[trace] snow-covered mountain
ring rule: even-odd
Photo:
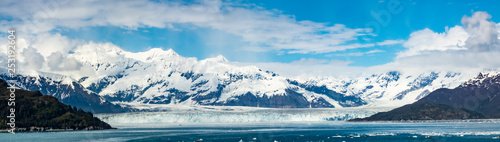
[[[496,118],[500,118],[500,73],[495,71],[490,71],[486,72],[482,72],[476,77],[465,82],[457,87],[452,89],[444,88],[438,89],[414,103],[407,105],[385,112],[381,112],[366,118],[351,120],[349,121],[384,121],[417,120],[446,120],[469,119],[483,119],[488,118],[492,119]]]
[[[415,73],[403,73],[395,71],[379,74],[373,74],[366,77],[360,77],[352,79],[348,78],[322,77],[311,78],[304,81],[307,84],[312,84],[320,86],[326,86],[327,88],[343,94],[362,97],[361,98],[371,104],[379,106],[398,107],[403,105],[412,103],[426,96],[431,92],[440,88],[454,88],[477,75],[473,73],[449,72],[437,72]]]
[[[80,77],[78,82],[91,91],[114,103],[129,106],[140,104],[198,105],[212,105],[247,106],[283,108],[333,107],[337,108],[361,106],[367,104],[358,97],[351,95],[345,95],[331,90],[323,86],[305,85],[295,82],[269,71],[264,71],[254,66],[238,66],[230,64],[223,56],[201,60],[183,57],[171,50],[164,50],[155,48],[145,52],[135,53],[128,52],[110,44],[91,44],[77,48],[71,55],[85,67],[91,68],[95,71],[95,75]]]
[[[89,69],[86,74],[71,73],[67,76],[57,75],[46,73],[38,73],[34,75],[20,75],[25,81],[21,81],[19,86],[29,90],[49,90],[42,93],[55,96],[61,100],[76,93],[98,96],[93,98],[131,108],[148,108],[147,105],[177,106],[181,105],[188,106],[206,105],[215,106],[242,106],[280,108],[316,108],[327,107],[331,108],[354,107],[366,105],[396,107],[415,102],[438,88],[454,88],[477,74],[473,74],[442,72],[413,73],[403,73],[395,71],[379,74],[372,74],[356,78],[320,77],[305,79],[296,79],[283,77],[271,71],[264,71],[255,66],[238,66],[231,63],[222,56],[200,60],[193,58],[182,57],[172,50],[165,50],[154,48],[144,52],[134,53],[125,51],[111,44],[100,44],[90,43],[72,50],[67,57],[76,59],[85,69]],[[43,84],[60,84],[66,87],[47,87]]]

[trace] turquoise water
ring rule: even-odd
[[[46,141],[50,142],[67,141],[75,142],[84,141],[170,141],[174,142],[181,141],[221,141],[236,142],[241,141],[245,142],[256,141],[280,141],[284,142],[327,141],[406,141],[410,142],[425,141],[500,141],[497,137],[500,136],[500,122],[442,122],[420,123],[357,123],[335,122],[326,122],[324,123],[279,123],[257,124],[206,124],[202,125],[196,124],[139,124],[113,125],[120,129],[114,130],[86,131],[37,132],[28,132],[12,134],[4,133],[0,134],[0,141]]]

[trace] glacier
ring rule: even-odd
[[[386,111],[391,108],[374,107],[366,108],[291,108],[287,109],[246,107],[232,106],[199,106],[197,107],[165,107],[160,110],[152,112],[133,112],[123,113],[101,114],[97,114],[96,117],[110,124],[145,124],[149,123],[158,124],[167,124],[214,123],[282,123],[305,122],[343,121],[355,118],[366,117],[381,111]]]

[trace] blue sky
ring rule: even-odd
[[[241,62],[280,62],[287,63],[306,58],[329,60],[351,61],[351,66],[371,66],[383,64],[393,61],[397,53],[406,49],[400,44],[381,46],[376,46],[368,48],[360,48],[324,53],[288,53],[277,50],[262,52],[251,52],[239,49],[242,44],[247,44],[239,37],[216,29],[199,27],[195,28],[178,24],[176,30],[166,28],[146,27],[131,29],[115,26],[100,26],[75,29],[67,28],[61,28],[55,31],[71,38],[100,42],[111,42],[129,51],[135,52],[144,51],[151,47],[172,48],[181,55],[203,59],[221,54],[232,61]],[[385,40],[407,40],[412,32],[428,28],[436,32],[444,32],[446,26],[460,25],[460,19],[465,15],[470,15],[475,11],[486,11],[493,16],[492,21],[499,22],[500,13],[498,7],[500,2],[495,1],[400,1],[402,13],[392,14],[388,26],[382,26],[377,36],[368,36],[369,40],[353,40],[352,43],[370,43],[381,42]],[[371,15],[371,11],[378,12],[386,9],[390,1],[339,1],[323,0],[315,1],[261,0],[245,1],[229,2],[236,4],[250,4],[258,6],[270,11],[278,11],[282,14],[294,16],[297,21],[306,20],[329,25],[342,24],[349,28],[365,28],[367,23],[377,20]],[[359,56],[350,56],[349,53],[367,52],[372,50],[376,50],[381,52]]]
[[[140,52],[153,48],[172,49],[183,56],[204,59],[222,55],[232,62],[249,63],[265,63],[339,65],[355,67],[371,67],[391,64],[395,68],[399,68],[403,64],[434,64],[433,60],[443,60],[442,65],[437,64],[433,66],[453,65],[463,66],[456,57],[471,57],[477,60],[491,60],[485,57],[497,57],[497,53],[486,56],[482,55],[484,51],[482,45],[491,46],[492,51],[497,51],[499,41],[500,23],[500,1],[474,1],[470,0],[452,1],[377,0],[373,1],[364,0],[354,1],[320,0],[313,1],[297,0],[245,0],[227,1],[223,0],[155,1],[142,0],[136,1],[75,1],[60,0],[40,2],[21,2],[13,1],[2,3],[0,7],[13,7],[0,9],[0,29],[5,30],[11,27],[18,27],[20,34],[24,33],[28,43],[40,52],[45,59],[53,52],[61,52],[65,57],[77,46],[90,42],[103,43],[111,43],[129,52]],[[491,61],[486,67],[496,66],[496,61]],[[419,62],[427,59],[433,59],[428,62]],[[472,62],[471,67],[477,67]],[[442,57],[449,54],[449,58]]]

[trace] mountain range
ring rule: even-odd
[[[358,78],[318,77],[306,79],[300,79],[283,77],[271,71],[266,71],[254,66],[242,66],[234,65],[222,56],[200,60],[193,58],[182,57],[172,50],[165,50],[154,48],[144,52],[134,53],[128,52],[110,44],[91,44],[75,48],[68,57],[75,58],[84,68],[89,69],[91,73],[83,75],[78,72],[63,75],[53,72],[40,72],[18,75],[16,85],[23,89],[32,90],[39,90],[44,94],[52,95],[65,103],[96,113],[105,113],[148,110],[144,106],[164,105],[168,106],[191,105],[268,107],[273,108],[332,108],[355,107],[370,105],[384,105],[395,107],[414,102],[426,96],[432,91],[441,88],[453,88],[470,79],[471,75],[458,72],[403,73],[396,71],[391,71],[386,73],[366,75]],[[7,79],[6,70],[1,70],[0,78]]]

